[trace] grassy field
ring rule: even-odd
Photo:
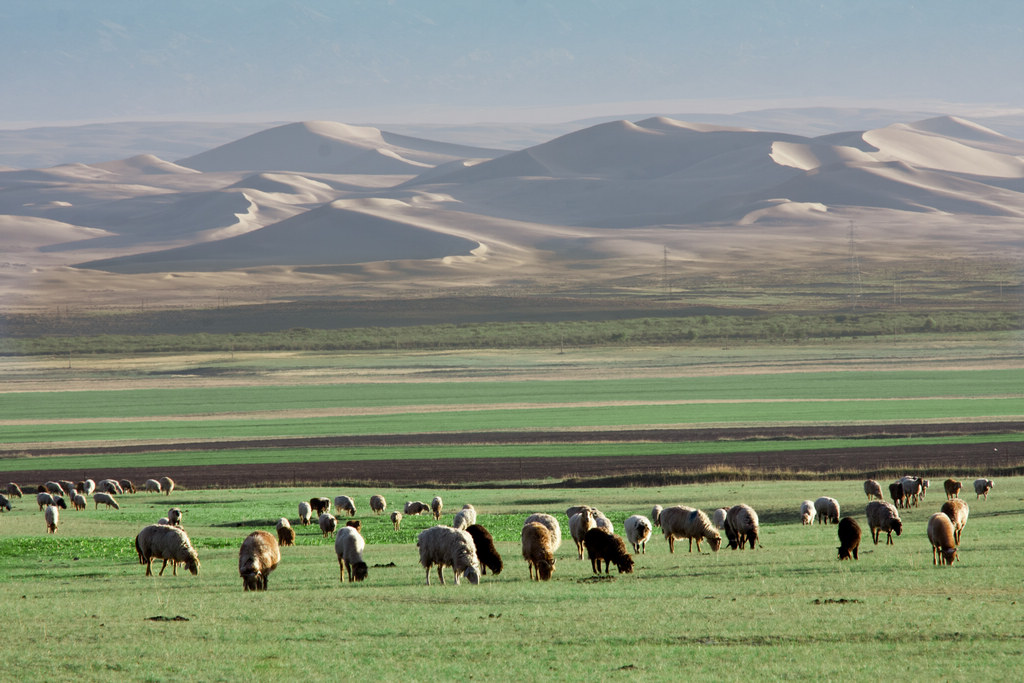
[[[11,671],[61,671],[80,680],[195,680],[369,678],[384,680],[611,680],[640,677],[646,680],[845,679],[876,677],[889,665],[931,680],[1014,680],[1023,654],[1019,530],[1024,512],[1024,478],[1000,479],[987,501],[967,497],[972,512],[961,543],[961,561],[951,568],[933,568],[925,528],[927,517],[941,505],[942,494],[932,491],[920,508],[904,511],[905,530],[892,547],[865,542],[859,562],[837,562],[835,527],[798,524],[799,501],[831,494],[864,524],[861,482],[776,481],[637,489],[546,490],[276,489],[176,491],[169,496],[139,494],[122,497],[122,510],[63,511],[59,533],[46,536],[41,513],[28,497],[0,517],[0,604],[4,604],[4,633],[0,650]],[[760,549],[687,554],[685,544],[672,556],[660,536],[651,542],[633,574],[594,580],[587,561],[579,562],[566,531],[552,582],[531,584],[519,553],[518,532],[525,515],[540,511],[557,514],[566,529],[565,507],[584,502],[605,510],[621,534],[622,520],[630,514],[649,514],[652,504],[685,504],[707,509],[740,502],[755,506],[762,520]],[[367,515],[368,496],[384,492],[393,508],[408,500],[445,497],[445,522],[465,502],[472,502],[498,542],[506,570],[475,585],[424,586],[413,539],[432,519],[410,516],[396,533],[388,520]],[[295,519],[298,500],[342,493],[354,496],[367,540],[368,581],[341,585],[332,542],[313,529],[298,527],[298,545],[287,548],[265,594],[243,593],[237,570],[237,548],[247,532],[271,528],[280,515]],[[132,549],[132,537],[172,506],[180,507],[203,564],[199,575],[145,577]]]

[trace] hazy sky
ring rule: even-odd
[[[899,106],[978,105],[1024,109],[1024,1],[1001,0],[255,0],[0,0],[0,126],[139,119],[238,120],[329,119],[353,122],[551,121],[630,112],[735,111],[800,103]]]

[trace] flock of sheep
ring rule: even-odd
[[[730,549],[758,548],[759,520],[756,511],[746,504],[717,508],[710,518],[704,511],[686,506],[653,507],[650,518],[634,514],[623,521],[625,539],[615,534],[612,522],[597,508],[587,505],[572,506],[565,511],[579,560],[587,553],[594,574],[607,573],[612,563],[620,573],[632,573],[634,561],[629,552],[643,554],[655,528],[659,526],[672,554],[677,540],[687,539],[690,552],[704,541],[714,553],[721,548],[723,530]],[[454,514],[451,526],[439,524],[421,531],[416,540],[427,586],[434,566],[441,584],[445,583],[443,569],[451,567],[456,585],[463,578],[476,585],[489,569],[497,576],[504,566],[488,530],[477,523],[475,507],[468,503]],[[331,508],[352,518],[356,515],[355,501],[346,495],[333,498],[316,497],[298,504],[298,524],[310,525],[315,517],[324,537],[333,537],[342,582],[362,581],[368,576],[360,521],[351,518],[340,528]],[[182,510],[171,507],[167,516],[141,530],[134,540],[139,562],[146,566],[146,576],[152,575],[152,560],[162,560],[161,575],[169,562],[175,575],[178,564],[197,575],[200,565],[196,551],[182,525]],[[865,514],[875,545],[884,531],[887,544],[892,544],[892,534],[901,535],[903,526],[898,509],[920,506],[930,482],[920,477],[906,476],[888,486],[892,504],[883,499],[881,484],[871,479],[863,482],[868,501]],[[131,481],[107,479],[97,482],[52,481],[38,487],[37,500],[49,533],[57,533],[60,509],[68,509],[63,496],[71,497],[75,509],[85,509],[88,495],[98,504],[120,509],[114,495],[137,492]],[[294,545],[295,532],[286,516],[276,523],[277,536],[258,530],[245,537],[239,552],[239,573],[245,590],[267,590],[269,575],[281,561],[281,546]],[[962,484],[949,478],[944,483],[947,502],[928,521],[927,534],[933,550],[933,564],[950,565],[957,559],[957,547],[970,510],[959,496]],[[562,542],[561,525],[553,515],[535,512],[523,521],[521,547],[531,580],[550,580],[555,570],[555,554]],[[803,524],[836,524],[839,538],[838,559],[857,559],[862,529],[853,516],[840,517],[839,501],[825,496],[802,502],[799,515]],[[440,496],[435,496],[429,505],[420,501],[407,501],[402,510],[389,513],[395,529],[399,529],[404,517],[427,514],[440,521],[444,505]],[[170,494],[175,483],[167,477],[147,480],[141,490]],[[387,503],[381,494],[370,497],[370,509],[376,516],[386,513]],[[978,478],[973,484],[978,498],[986,498],[994,482]],[[20,498],[24,494],[17,484],[9,483],[6,495]],[[8,498],[0,494],[0,511],[12,509]]]

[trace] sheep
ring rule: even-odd
[[[148,493],[160,493],[162,489],[161,483],[155,479],[148,479],[144,485],[144,490]]]
[[[892,536],[893,531],[900,537],[902,530],[902,523],[897,508],[891,504],[883,501],[871,501],[866,507],[865,512],[874,544],[878,545],[881,531],[887,532],[887,540],[886,545],[893,545]]]
[[[430,506],[432,514],[435,520],[439,520],[440,519],[443,507],[443,499],[439,496],[435,496],[432,500]]]
[[[933,550],[933,565],[952,565],[958,558],[954,526],[949,516],[941,511],[932,515],[929,519],[927,527],[927,534]]]
[[[660,527],[661,523],[660,520],[660,515],[663,509],[662,505],[654,505],[652,509],[651,515],[651,519],[654,527]]]
[[[974,480],[974,488],[976,492],[976,498],[984,497],[987,501],[987,494],[994,486],[993,481],[982,478]]]
[[[353,528],[361,534],[361,521],[352,519],[346,521],[345,526],[348,527]]]
[[[908,507],[911,505],[918,508],[919,501],[923,494],[923,479],[917,477],[905,476],[900,480],[903,487],[904,493],[904,506]]]
[[[475,514],[472,512],[464,509],[457,512],[454,516],[452,527],[458,529],[467,529],[471,524],[475,523]]]
[[[175,507],[169,509],[168,514],[168,524],[175,526],[181,526],[182,512],[179,508]]]
[[[346,570],[349,582],[366,580],[368,574],[368,568],[363,556],[365,541],[359,532],[354,527],[346,526],[338,530],[335,540],[335,549],[338,559],[340,571],[340,582],[345,583]]]
[[[294,546],[295,532],[286,517],[280,517],[276,524],[276,530],[278,534],[279,546]]]
[[[78,511],[85,510],[87,503],[86,499],[84,495],[80,493],[76,493],[72,499],[72,503],[73,509]]]
[[[165,476],[161,477],[159,481],[161,485],[167,496],[169,496],[175,487],[175,482],[169,477]]]
[[[609,563],[615,563],[619,573],[632,573],[634,561],[627,551],[626,546],[622,538],[616,535],[607,533],[598,528],[593,528],[585,534],[584,541],[594,574],[600,574],[600,563],[604,559],[605,567],[605,574],[609,574]]]
[[[872,479],[867,479],[863,485],[864,491],[869,501],[877,498],[879,500],[884,500],[880,483]]]
[[[310,499],[309,503],[314,514],[318,517],[323,514],[328,512],[331,508],[332,503],[330,499],[326,497],[315,497]]]
[[[579,514],[585,510],[589,510],[592,512],[596,511],[596,509],[588,505],[577,505],[568,507],[565,512],[567,519],[570,519],[577,514]]]
[[[56,533],[58,528],[59,520],[59,508],[54,505],[47,505],[44,512],[44,516],[46,524],[47,533]]]
[[[403,517],[402,513],[397,511],[393,511],[390,516],[393,525],[393,529],[397,532],[400,528],[401,522]]]
[[[299,523],[303,526],[307,526],[311,523],[312,507],[307,501],[301,501],[298,505],[298,509]]]
[[[135,542],[140,564],[146,564],[146,576],[152,576],[152,559],[162,559],[163,563],[159,575],[163,574],[168,562],[172,562],[172,573],[176,576],[176,565],[181,562],[193,575],[198,574],[200,563],[196,552],[186,532],[179,527],[155,524],[145,527],[136,537]]]
[[[726,519],[729,508],[725,507],[721,507],[716,509],[713,514],[712,520],[715,527],[720,530],[724,530],[726,521]]]
[[[837,530],[840,543],[838,549],[838,560],[852,559],[858,560],[858,550],[861,538],[861,530],[856,520],[852,517],[846,516],[839,521]]]
[[[91,495],[95,492],[97,487],[95,481],[91,479],[85,479],[82,483],[81,489],[80,489],[83,494],[87,496]]]
[[[893,502],[893,505],[897,507],[903,507],[904,497],[903,487],[901,481],[897,481],[890,484],[889,487],[890,496]]]
[[[277,540],[272,535],[265,531],[257,530],[248,535],[242,543],[239,554],[239,573],[242,579],[244,591],[267,591],[269,575],[279,564],[281,556]]]
[[[75,483],[68,480],[59,480],[57,482],[60,486],[63,492],[63,494],[69,497],[73,497],[78,491],[76,487]]]
[[[337,528],[337,519],[329,513],[326,512],[319,515],[318,522],[322,532],[323,537],[327,538],[334,534]]]
[[[749,542],[750,549],[755,549],[759,536],[759,520],[756,511],[748,505],[738,504],[729,509],[725,524],[725,529],[731,547],[741,549]]]
[[[645,549],[646,543],[651,537],[653,526],[652,521],[641,515],[633,515],[624,520],[624,528],[627,540],[633,548],[633,552],[645,554]]]
[[[165,516],[166,517],[161,517],[157,522],[157,524],[164,525],[170,525],[169,519]]]
[[[58,495],[55,496],[44,492],[42,492],[37,494],[37,501],[40,512],[47,506],[51,505],[61,509],[68,509],[64,498]]]
[[[23,492],[21,488],[17,483],[13,482],[9,482],[7,485],[7,494],[12,497],[23,498]]]
[[[805,500],[801,504],[801,523],[804,525],[809,525],[813,524],[816,513],[813,501]]]
[[[357,513],[353,499],[348,496],[340,495],[334,498],[334,507],[338,513],[345,512],[350,516],[353,516]]]
[[[0,512],[7,511],[11,511],[11,505],[7,497],[3,495],[0,495]]]
[[[674,539],[679,538],[687,538],[690,542],[691,553],[695,539],[698,552],[700,552],[700,543],[703,538],[707,540],[713,552],[717,552],[721,544],[721,538],[719,534],[714,528],[711,521],[703,511],[685,506],[672,506],[663,510],[661,514],[661,523],[663,535],[669,541],[670,553],[674,553]]]
[[[106,505],[108,509],[112,507],[116,510],[119,510],[119,505],[112,495],[104,492],[97,492],[93,497],[95,505],[95,509],[98,509],[98,505],[102,503]]]
[[[569,518],[569,525],[570,533],[575,543],[578,555],[578,559],[582,560],[584,552],[584,537],[587,531],[594,527],[594,518],[590,508],[585,508],[580,512],[576,513]]]
[[[966,524],[969,514],[969,509],[967,503],[958,498],[952,500],[946,501],[942,506],[940,511],[948,516],[953,524],[955,545],[959,546],[961,538],[961,533]]]
[[[123,493],[130,493],[134,494],[138,491],[132,481],[127,479],[122,479],[118,481]]]
[[[962,487],[962,483],[952,478],[947,478],[944,482],[944,488],[947,500],[957,498]]]
[[[386,510],[387,504],[386,499],[381,495],[372,495],[369,502],[371,511],[376,515],[380,515]]]
[[[471,536],[467,531],[441,525],[422,530],[416,539],[420,554],[420,562],[426,571],[426,585],[430,585],[430,568],[436,564],[439,581],[444,585],[443,567],[449,566],[453,568],[455,584],[460,585],[460,577],[465,577],[473,585],[478,584],[480,579],[480,569],[475,545]]]
[[[97,483],[96,491],[109,493],[113,495],[123,495],[124,489],[117,480],[111,479],[104,479]]]
[[[419,515],[430,511],[430,507],[426,504],[420,501],[407,501],[404,506],[404,515]]]
[[[486,575],[489,568],[494,575],[499,575],[503,568],[503,562],[501,557],[494,545],[493,537],[486,528],[478,524],[472,524],[466,530],[473,539],[481,569],[481,574]]]
[[[930,480],[922,478],[921,480],[921,486],[920,499],[924,500],[928,489],[930,485]]]
[[[832,523],[834,524],[839,522],[840,514],[840,506],[837,500],[833,498],[824,496],[816,499],[814,505],[818,522],[824,524]]]
[[[543,513],[536,513],[531,515],[525,520],[524,525],[533,522],[542,523],[549,531],[551,536],[550,541],[552,553],[556,552],[560,547],[562,539],[559,522],[553,516]],[[596,527],[597,514],[602,514],[598,511],[594,510],[595,516],[595,525]]]
[[[60,484],[56,481],[48,481],[43,485],[47,493],[62,495],[65,493]]]
[[[528,521],[523,527],[521,534],[522,548],[522,555],[528,565],[530,580],[543,581],[550,580],[555,570],[555,551],[553,534],[549,527],[537,521]]]

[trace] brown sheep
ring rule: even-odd
[[[279,546],[294,546],[295,532],[291,526],[287,518],[283,517],[278,520],[276,527],[278,535]]]
[[[868,500],[878,499],[879,500],[883,500],[881,485],[877,481],[870,479],[864,482],[863,487]]]
[[[584,537],[584,542],[592,567],[593,573],[600,574],[600,564],[603,559],[605,564],[604,573],[609,574],[609,564],[614,561],[620,573],[632,573],[634,562],[627,550],[624,540],[620,537],[606,532],[598,528],[594,528],[587,531]]]
[[[268,587],[268,576],[279,564],[281,557],[277,540],[270,533],[260,530],[253,532],[244,540],[239,552],[239,572],[243,582],[244,591],[265,591]]]
[[[975,479],[974,488],[977,494],[976,498],[984,497],[987,501],[987,493],[993,488],[994,484],[992,480],[988,480],[983,478]]]
[[[390,516],[391,520],[393,524],[393,529],[396,531],[400,530],[401,522],[403,518],[403,514],[397,511],[393,511]]]
[[[858,560],[858,550],[861,538],[861,530],[858,524],[854,518],[848,516],[842,518],[839,523],[837,531],[840,543],[838,549],[838,560],[851,559]]]
[[[893,502],[893,505],[898,508],[903,507],[904,497],[904,489],[901,481],[897,481],[889,485],[890,496]]]
[[[714,528],[712,522],[703,511],[685,506],[672,506],[663,510],[660,515],[661,526],[663,534],[669,543],[670,553],[674,553],[674,542],[676,538],[685,538],[689,540],[689,551],[692,552],[694,540],[699,553],[701,540],[707,540],[713,552],[717,552],[721,545],[721,538],[719,534]]]
[[[960,490],[962,489],[962,482],[949,478],[944,481],[944,487],[947,499],[958,498]]]
[[[312,511],[318,519],[321,514],[329,512],[332,504],[330,499],[326,497],[315,497],[310,499],[309,503]]]
[[[893,545],[892,536],[893,531],[900,537],[902,530],[902,521],[899,516],[898,510],[892,505],[883,501],[871,501],[866,507],[865,511],[874,544],[878,545],[881,531],[887,532],[887,540],[886,545]]]
[[[159,481],[164,492],[165,492],[168,497],[175,488],[175,482],[169,477],[161,477]]]
[[[927,530],[928,537],[933,549],[933,565],[952,565],[954,561],[958,559],[953,523],[946,514],[940,512],[932,515],[928,521]]]
[[[949,517],[953,524],[954,532],[954,543],[959,546],[961,538],[961,533],[966,524],[969,514],[969,509],[966,502],[958,498],[944,502],[941,508],[941,512]]]
[[[530,580],[545,581],[550,580],[555,569],[555,563],[552,534],[548,527],[538,522],[529,522],[524,525],[521,533],[522,545],[522,554],[528,565]]]
[[[477,555],[479,561],[481,565],[481,573],[485,576],[489,568],[494,575],[499,575],[503,568],[503,562],[501,557],[494,545],[493,538],[486,528],[478,524],[469,525],[466,530],[472,538],[476,547]]]

